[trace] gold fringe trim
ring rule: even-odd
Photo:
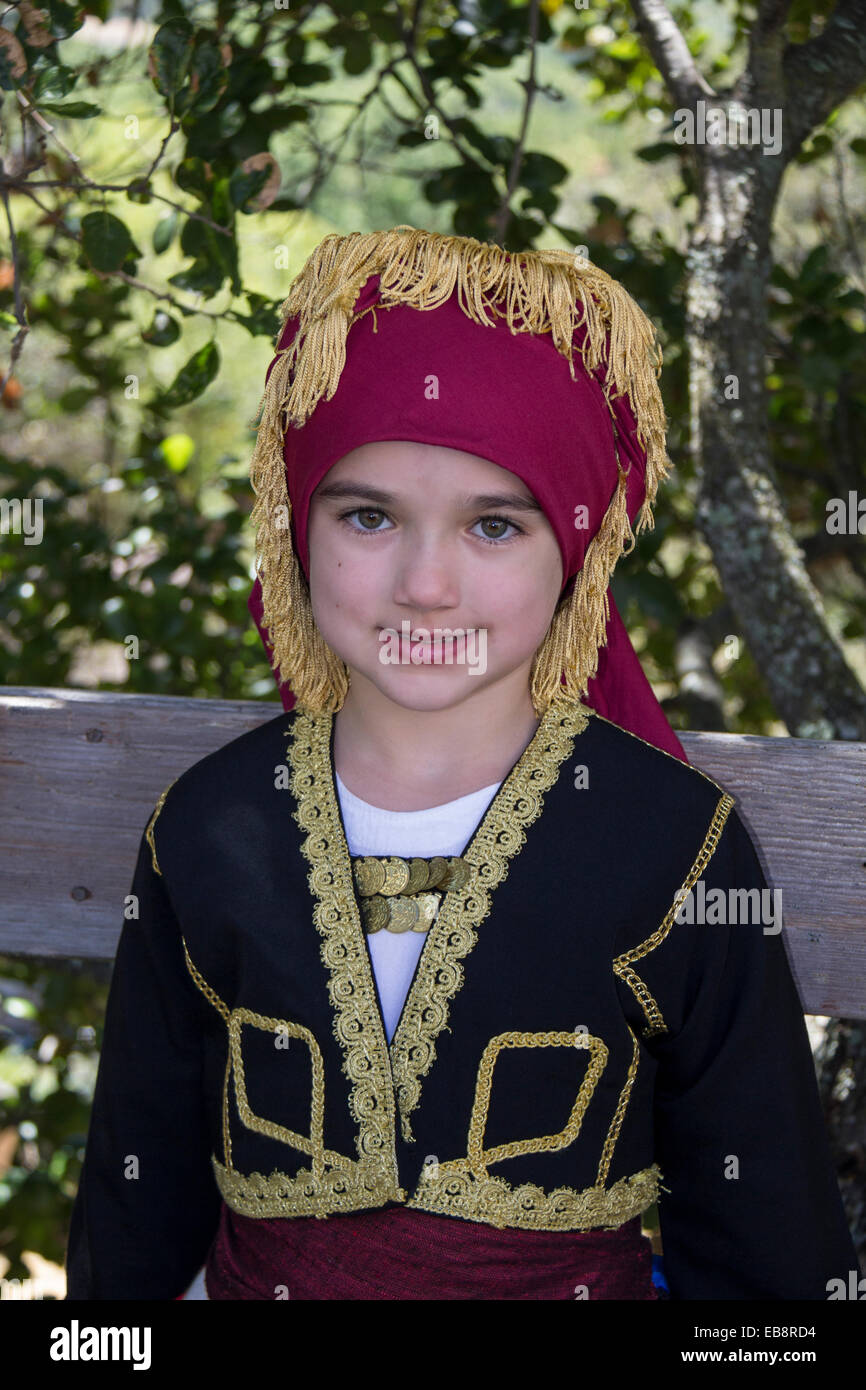
[[[298,706],[311,714],[341,709],[349,687],[348,667],[329,647],[314,623],[308,586],[290,540],[291,503],[287,491],[283,450],[285,430],[304,425],[320,400],[333,398],[346,360],[346,342],[359,292],[370,276],[379,274],[382,308],[401,304],[421,310],[440,308],[456,289],[460,306],[473,321],[491,327],[486,310],[506,319],[512,332],[551,333],[553,344],[567,360],[574,379],[573,330],[584,323],[588,334],[579,351],[587,372],[605,363],[604,395],[613,418],[612,400],[627,394],[647,456],[646,494],[633,531],[626,512],[626,472],[618,462],[618,483],[598,531],[591,541],[571,595],[560,603],[530,672],[532,701],[539,716],[555,701],[582,699],[595,673],[609,615],[608,585],[619,557],[632,551],[637,533],[654,527],[652,509],[658,486],[672,467],[664,444],[667,422],[658,383],[663,357],[654,326],[623,286],[588,260],[564,251],[527,251],[511,256],[497,245],[401,225],[385,231],[326,236],[296,276],[282,305],[274,349],[278,356],[258,407],[263,410],[251,463],[251,481],[256,497],[251,517],[256,528],[256,565],[263,592],[263,623],[269,631],[275,665],[296,696]],[[289,347],[277,349],[288,319],[299,316],[298,332]],[[505,301],[505,316],[493,305]],[[609,332],[609,356],[603,357]]]

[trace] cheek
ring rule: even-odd
[[[490,596],[493,610],[501,616],[509,617],[523,627],[541,625],[545,630],[555,608],[562,585],[562,565],[558,550],[554,555],[536,551],[531,555],[522,557],[518,565],[500,576]]]
[[[486,598],[478,610],[486,615],[486,621],[494,632],[497,648],[502,655],[521,658],[534,651],[544,639],[555,607],[556,598],[540,581],[540,577],[532,567],[521,566],[519,573],[502,580]],[[531,575],[532,583],[527,582]]]
[[[342,616],[363,615],[374,596],[375,580],[373,567],[357,552],[362,549],[362,543],[354,546],[344,544],[340,536],[327,527],[322,527],[318,537],[310,536],[311,566],[311,587],[321,612],[329,610]]]

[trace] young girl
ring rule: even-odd
[[[88,1141],[66,1256],[69,1299],[360,1299],[657,1299],[641,1214],[658,1200],[666,1279],[672,1299],[821,1299],[857,1265],[830,1158],[805,1023],[777,922],[763,914],[765,878],[731,796],[688,763],[648,684],[608,591],[615,562],[645,524],[668,466],[658,347],[651,324],[617,281],[566,252],[520,252],[401,226],[385,232],[325,237],[294,282],[285,304],[252,466],[259,561],[251,609],[270,652],[286,711],[195,764],[162,793],[143,839],[133,885],[140,917],[124,926],[118,946]]]

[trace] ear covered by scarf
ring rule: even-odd
[[[264,562],[247,603],[271,661],[284,709],[296,703],[290,680],[283,680],[264,608],[279,607],[282,595],[267,582],[285,566],[287,543],[308,582],[307,525],[312,494],[333,464],[360,445],[390,439],[439,444],[487,458],[522,479],[545,511],[563,556],[563,585],[558,606],[576,627],[584,669],[582,701],[607,719],[686,762],[685,754],[646,678],[609,589],[610,573],[637,529],[653,525],[651,502],[670,465],[664,446],[665,416],[656,382],[662,356],[651,324],[618,283],[585,260],[576,272],[574,258],[564,252],[509,253],[468,239],[398,228],[386,233],[326,238],[309,259],[282,307],[282,326],[266,379],[266,403],[252,469]],[[270,544],[273,513],[282,503],[291,520],[278,547]]]

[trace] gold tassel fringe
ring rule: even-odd
[[[612,400],[627,393],[647,457],[646,496],[633,531],[626,512],[626,476],[617,456],[619,481],[598,531],[590,543],[571,595],[560,603],[531,667],[531,697],[539,717],[552,702],[582,699],[595,672],[609,614],[608,587],[618,559],[633,550],[636,534],[655,525],[652,510],[659,484],[671,468],[665,444],[667,422],[658,383],[663,355],[652,323],[624,288],[604,271],[567,251],[525,251],[510,257],[497,245],[401,225],[386,231],[325,236],[296,277],[282,306],[274,353],[289,317],[300,316],[294,343],[280,352],[258,407],[262,414],[251,464],[251,481],[256,497],[251,517],[256,528],[256,566],[263,590],[263,622],[269,631],[275,663],[295,694],[298,708],[314,713],[340,710],[349,687],[349,669],[326,643],[314,621],[308,586],[292,546],[283,450],[285,429],[305,423],[321,399],[330,400],[336,392],[346,358],[346,340],[358,294],[370,275],[379,274],[382,307],[400,304],[422,310],[440,307],[457,288],[459,307],[476,322],[491,326],[485,310],[504,300],[509,327],[518,332],[551,333],[554,346],[567,358],[574,379],[572,332],[582,322],[588,330],[580,352],[588,372],[604,361],[605,335],[611,333],[603,390],[613,418]]]

